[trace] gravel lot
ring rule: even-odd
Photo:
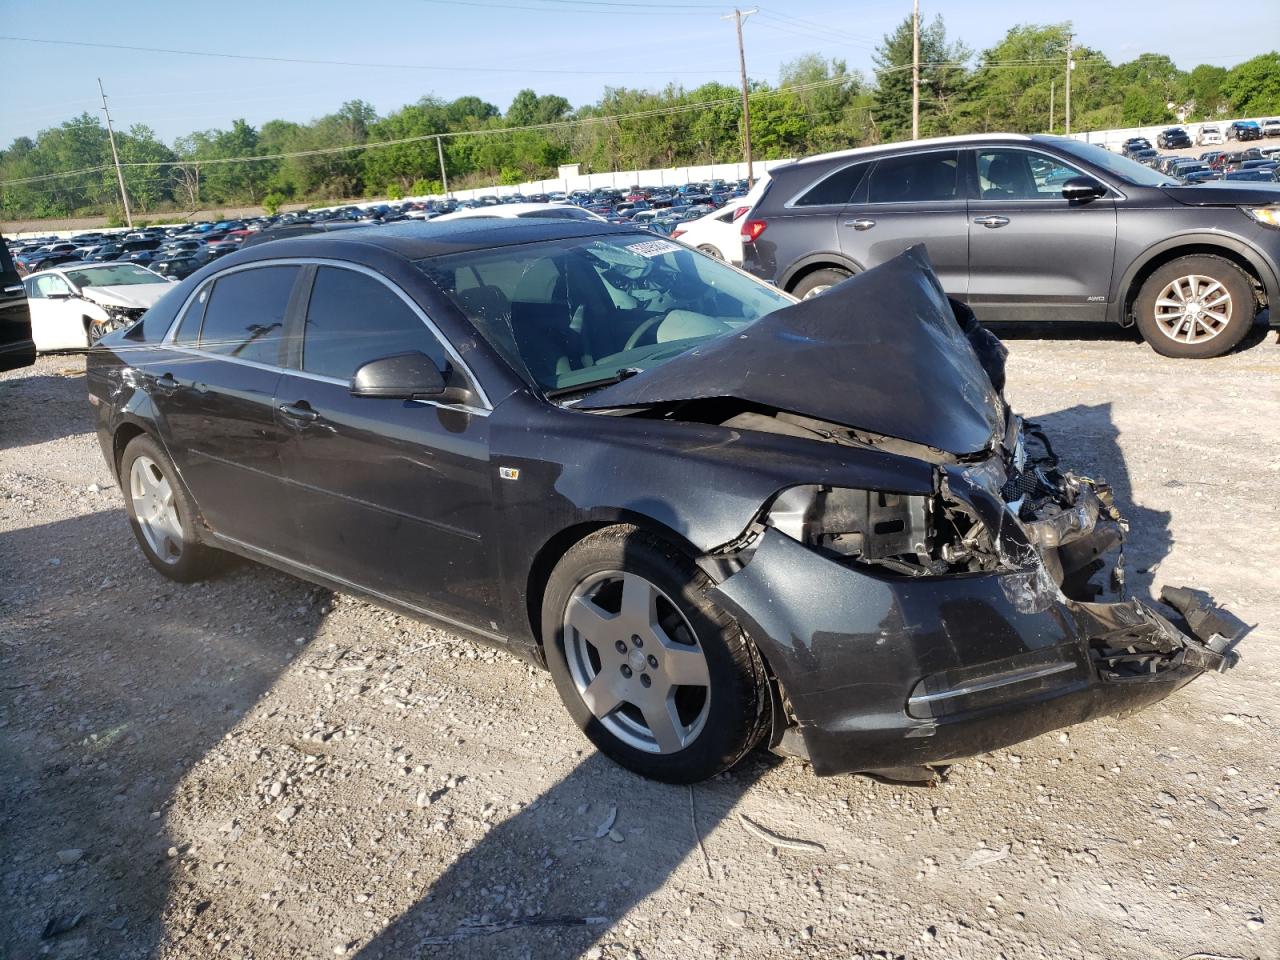
[[[954,766],[943,786],[913,789],[855,776],[817,780],[803,764],[756,755],[732,774],[690,790],[644,782],[599,759],[563,713],[548,677],[505,655],[262,568],[242,565],[206,586],[180,587],[162,579],[142,560],[90,428],[81,357],[51,357],[0,379],[0,957],[302,957],[858,957],[1175,959],[1196,955],[1280,959],[1280,601],[1275,584],[1280,562],[1280,350],[1273,334],[1222,360],[1165,361],[1118,331],[1079,339],[1027,329],[1011,339],[1010,396],[1019,410],[1044,422],[1068,463],[1111,480],[1133,525],[1129,564],[1135,591],[1145,597],[1166,583],[1202,586],[1258,628],[1241,644],[1242,664],[1230,675],[1206,677],[1137,717],[1098,721]]]

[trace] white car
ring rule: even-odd
[[[531,203],[527,202],[491,205],[475,208],[466,208],[434,218],[438,222],[461,219],[482,218],[520,218],[575,219],[605,222],[605,218],[575,205],[559,203]]]
[[[1215,124],[1202,124],[1198,130],[1195,141],[1196,145],[1219,145],[1225,143],[1225,137],[1221,127]]]
[[[33,339],[38,352],[85,349],[109,332],[131,324],[173,287],[172,281],[139,265],[130,263],[107,263],[103,264],[68,264],[34,273],[23,278],[29,305]]]
[[[719,210],[698,219],[681,223],[673,229],[670,236],[706,254],[738,266],[742,264],[743,257],[742,240],[738,221],[749,209],[743,197],[729,202]]]
[[[1264,137],[1273,137],[1280,136],[1280,119],[1268,119],[1261,122],[1262,133]]]

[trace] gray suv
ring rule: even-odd
[[[1228,353],[1245,336],[1259,311],[1280,301],[1280,185],[1219,183],[1190,185],[1091,144],[1050,136],[983,135],[911,142],[818,156],[771,169],[767,186],[741,224],[745,269],[800,297],[815,295],[853,274],[889,260],[912,245],[923,241],[948,294],[967,303],[983,322],[1041,320],[1104,321],[1136,325],[1153,349],[1168,356],[1200,358]]]

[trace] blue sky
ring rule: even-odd
[[[0,0],[0,35],[294,58],[413,65],[442,69],[309,65],[109,50],[0,40],[6,106],[0,113],[0,144],[57,124],[83,110],[98,110],[96,78],[102,76],[117,125],[146,122],[166,141],[197,128],[224,127],[239,116],[255,125],[276,117],[303,122],[332,110],[345,100],[363,98],[383,113],[431,93],[446,99],[473,93],[505,109],[520,88],[564,95],[575,105],[596,101],[605,85],[657,88],[674,81],[691,87],[710,80],[736,83],[737,60],[732,23],[719,19],[729,9],[707,0],[390,0],[198,0],[129,0],[105,5],[99,0]],[[1166,52],[1184,69],[1201,62],[1229,66],[1280,44],[1280,1],[1214,3],[1209,21],[1204,1],[1127,2],[1080,0],[1070,5],[1020,7],[992,0],[924,2],[922,16],[944,15],[949,34],[979,51],[997,41],[1014,21],[1046,22],[1070,16],[1080,41],[1118,62],[1144,52]],[[823,0],[764,0],[744,28],[749,75],[775,81],[781,63],[807,52],[840,58],[869,75],[874,44],[910,12],[910,0],[858,2]]]

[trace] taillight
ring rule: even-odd
[[[685,229],[673,229],[670,235],[672,239],[676,239],[683,235],[687,232]]]
[[[765,230],[768,224],[763,220],[747,220],[742,224],[741,231],[742,239],[746,242],[754,242]]]
[[[738,220],[750,210],[750,206],[738,206],[735,210],[731,219],[734,221]]]

